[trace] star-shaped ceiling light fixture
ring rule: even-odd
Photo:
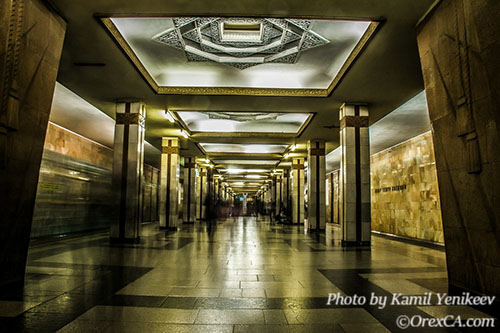
[[[242,69],[265,63],[295,63],[303,51],[329,43],[327,39],[311,30],[312,21],[303,19],[245,18],[234,18],[187,17],[183,18],[173,18],[174,27],[167,30],[153,37],[154,40],[184,51],[188,61],[216,62]]]

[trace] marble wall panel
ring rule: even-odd
[[[112,167],[113,153],[111,149],[91,141],[85,138],[75,134],[56,125],[49,123],[47,130],[44,146],[44,150],[49,150],[63,155],[93,164],[109,169]]]
[[[444,242],[437,176],[432,138],[430,131],[391,148],[378,153],[371,156],[371,209],[372,229],[377,231],[414,238],[437,242]]]

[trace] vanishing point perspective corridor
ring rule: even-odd
[[[46,0],[0,0],[0,332],[274,332],[498,332],[500,305],[500,0]]]

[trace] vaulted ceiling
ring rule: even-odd
[[[114,119],[115,102],[123,99],[144,101],[147,105],[146,139],[158,148],[163,136],[179,136],[184,129],[187,138],[181,137],[182,154],[208,158],[221,169],[270,169],[294,148],[293,154],[304,153],[307,139],[322,139],[327,141],[327,153],[338,146],[338,108],[344,102],[365,102],[369,104],[370,124],[374,123],[422,90],[423,86],[414,28],[433,0],[352,1],[346,0],[286,1],[282,0],[226,1],[175,1],[153,0],[144,1],[52,0],[54,7],[68,22],[58,81],[96,107]],[[221,135],[213,134],[226,127],[233,129]],[[173,116],[174,122],[169,121],[169,115]]]

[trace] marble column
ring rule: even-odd
[[[483,295],[500,296],[500,214],[500,111],[500,25],[498,21],[500,1],[476,0],[443,0],[436,3],[417,27],[417,39],[433,137],[447,263],[449,291],[460,295],[464,290]]]
[[[220,182],[220,178],[218,177],[214,177],[214,198],[215,202],[219,201],[220,199],[220,186],[221,188]]]
[[[44,143],[59,65],[66,27],[66,22],[42,0],[5,0],[0,3],[0,68],[1,75],[0,86],[0,206],[1,213],[0,224],[0,286],[11,284],[23,284],[27,255],[40,167]]]
[[[184,188],[183,215],[183,219],[184,223],[194,223],[196,220],[196,157],[184,157]]]
[[[304,191],[305,181],[304,158],[294,158],[292,162],[292,191],[291,195],[292,199],[292,224],[303,224],[305,215],[304,208]]]
[[[225,186],[223,182],[222,181],[219,185],[219,197],[222,202],[224,202],[226,200],[225,195]]]
[[[215,195],[215,185],[214,172],[213,168],[209,167],[207,169],[207,184],[208,184],[207,188],[206,217],[207,220],[212,219],[215,217],[215,202],[216,204]]]
[[[264,198],[266,205],[270,205],[272,199],[271,190],[271,185],[268,183],[266,183],[264,190]]]
[[[364,105],[346,103],[341,106],[339,115],[340,119],[340,143],[341,149],[340,192],[339,196],[341,201],[340,208],[340,216],[342,231],[342,246],[359,245],[370,245],[371,234],[370,187],[370,166],[368,116],[368,108]]]
[[[242,204],[242,213],[243,215],[247,215],[247,211],[248,205],[247,206],[248,200],[248,192],[247,194],[246,192],[242,194],[243,201]]]
[[[281,187],[282,180],[282,176],[281,174],[277,174],[275,177],[275,187],[274,185],[275,193],[275,197],[276,207],[275,214],[278,215],[279,215],[281,211],[282,201],[282,185]]]
[[[291,217],[291,187],[290,170],[288,169],[284,169],[283,171],[283,175],[281,184],[282,198],[283,209],[285,213],[285,217],[288,222],[290,221]]]
[[[326,213],[328,223],[339,223],[338,214],[338,204],[339,200],[338,193],[338,185],[339,171],[337,170],[332,172],[327,175],[327,215]]]
[[[146,115],[145,105],[139,102],[124,102],[116,104],[116,119],[113,152],[112,187],[113,195],[115,196],[114,207],[116,218],[112,220],[110,228],[110,237],[112,241],[127,242],[138,242],[140,237],[140,227],[142,220],[142,183],[144,155],[145,119]]]
[[[326,183],[325,174],[326,170],[325,153],[325,142],[320,140],[309,140],[308,145],[308,222],[309,230],[314,231],[324,230],[326,221]]]
[[[196,185],[196,201],[197,199],[196,208],[196,218],[200,220],[206,220],[207,205],[208,185],[208,176],[206,167],[201,167],[198,169],[198,173]]]
[[[159,204],[160,220],[160,228],[166,228],[172,230],[177,230],[179,225],[178,220],[179,209],[178,204],[178,191],[180,166],[179,149],[179,139],[176,137],[163,137],[162,142],[161,169],[160,174],[160,200]]]

